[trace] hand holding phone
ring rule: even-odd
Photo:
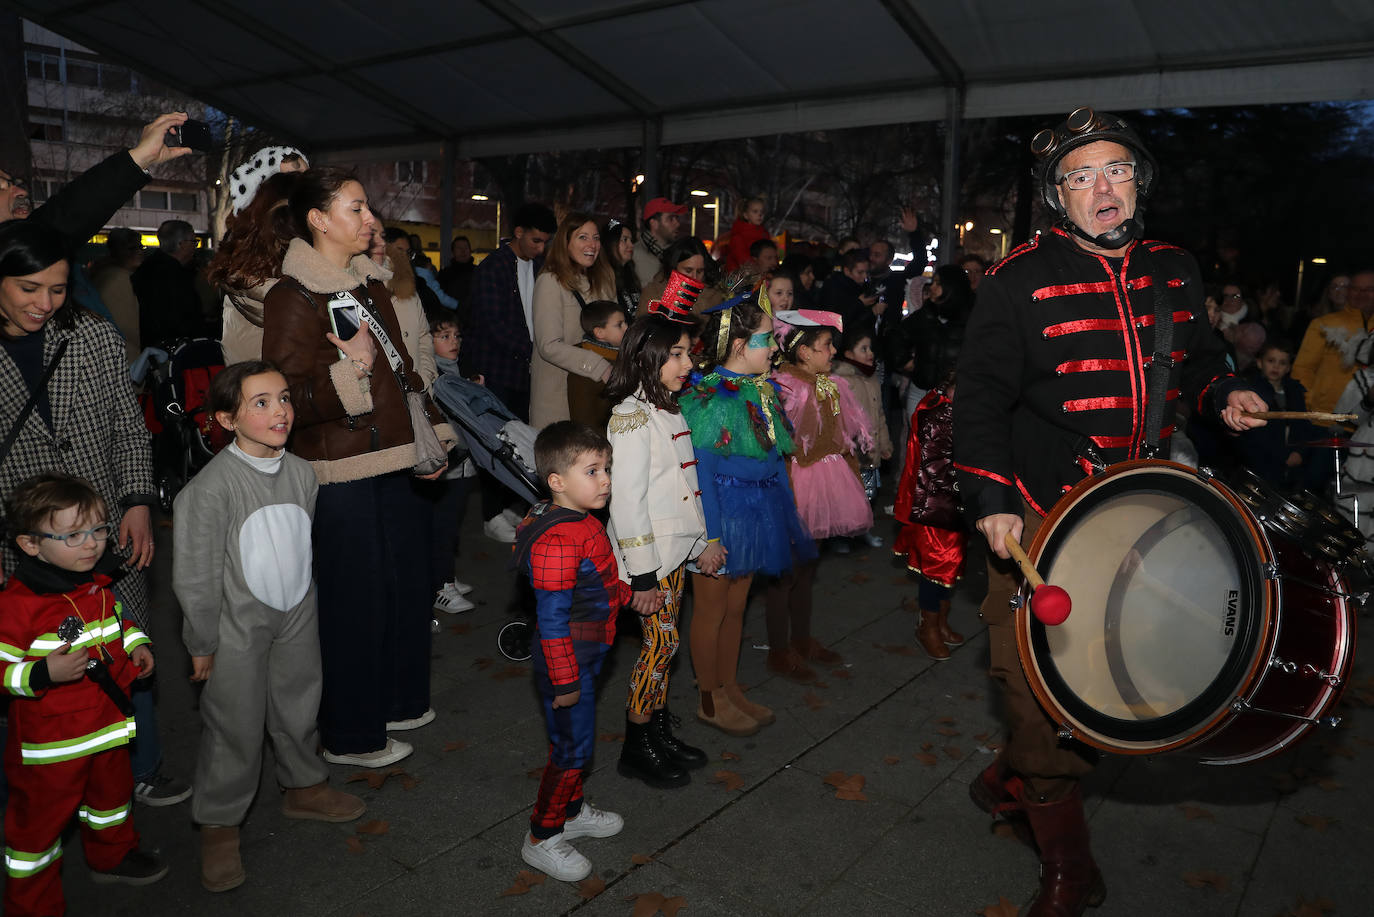
[[[209,126],[204,122],[193,119],[187,119],[183,124],[169,128],[167,134],[166,145],[170,147],[184,147],[200,152],[211,152],[215,147]]]

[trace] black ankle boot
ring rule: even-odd
[[[651,787],[668,788],[684,786],[690,783],[690,777],[685,769],[674,761],[655,741],[650,731],[652,724],[639,724],[626,720],[626,736],[616,770],[623,776],[642,780]]]
[[[665,708],[652,712],[649,728],[653,740],[668,758],[684,768],[693,769],[705,766],[709,758],[703,750],[686,744],[676,737],[672,731],[676,718]]]

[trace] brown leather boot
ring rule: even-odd
[[[948,618],[951,609],[951,605],[948,599],[940,602],[937,620],[941,637],[946,646],[962,646],[965,642],[965,637],[949,627]]]
[[[235,826],[220,826],[204,825],[200,827],[201,841],[201,879],[203,887],[212,892],[222,892],[241,886],[246,878],[239,851],[239,828]]]
[[[772,724],[776,719],[774,712],[766,706],[750,701],[739,684],[733,683],[724,685],[723,689],[734,705],[761,726]]]
[[[792,647],[769,650],[766,663],[767,670],[800,684],[809,684],[815,681],[817,677],[815,671],[808,666],[800,654]]]
[[[737,737],[745,737],[753,735],[758,732],[759,724],[733,704],[724,688],[719,688],[709,692],[709,697],[702,697],[697,714],[698,720],[716,728],[729,735]]]
[[[843,663],[843,657],[838,653],[827,648],[812,636],[803,644],[794,644],[794,648],[803,659],[823,665],[830,666],[836,666]]]
[[[943,661],[949,659],[951,654],[940,633],[938,613],[932,612],[922,609],[920,613],[920,620],[916,633],[917,642],[929,657],[938,661]]]
[[[1048,803],[1024,802],[1024,808],[1041,852],[1041,883],[1039,892],[1026,913],[1027,917],[1081,917],[1087,908],[1100,906],[1105,901],[1106,891],[1104,880],[1093,859],[1089,844],[1089,834],[1080,790],[1076,787],[1072,794],[1061,800]]]
[[[366,805],[359,797],[330,788],[326,781],[313,786],[300,788],[290,788],[285,790],[282,808],[283,815],[289,818],[315,820],[340,823],[356,820],[366,811]]]

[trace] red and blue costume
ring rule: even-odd
[[[582,806],[583,769],[591,757],[595,739],[595,679],[615,636],[617,612],[631,598],[628,585],[620,581],[614,551],[601,522],[588,514],[544,502],[535,505],[519,528],[514,548],[516,568],[529,577],[536,595],[536,627],[533,658],[536,685],[544,707],[550,750],[531,820],[531,835],[539,841],[560,834],[565,820],[576,817]],[[569,707],[553,707],[554,698],[580,690],[579,700]]]

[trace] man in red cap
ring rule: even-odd
[[[647,202],[643,211],[643,220],[638,242],[634,246],[633,259],[636,273],[641,284],[654,280],[661,268],[660,258],[664,250],[678,238],[681,228],[681,218],[687,211],[687,206],[674,203],[663,197],[656,197]]]

